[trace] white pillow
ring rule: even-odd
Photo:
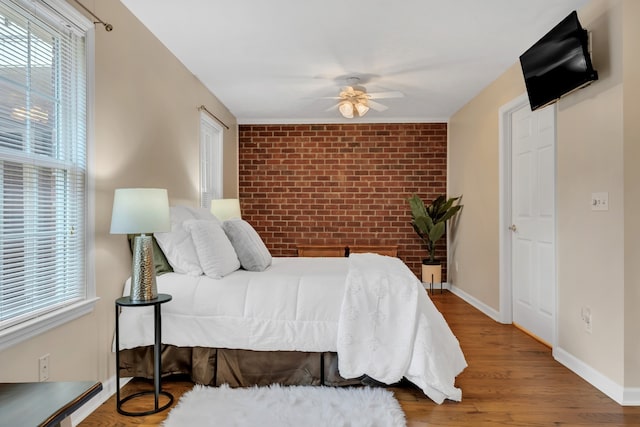
[[[215,279],[219,279],[232,272],[240,269],[240,263],[234,248],[219,223],[208,220],[195,220],[189,220],[184,222],[185,229],[189,230],[201,266],[205,274],[210,277]]]
[[[186,206],[171,206],[170,210],[171,232],[154,233],[155,238],[166,257],[174,272],[194,276],[198,276],[203,274],[190,232],[183,227],[183,223],[188,220],[207,218],[219,224],[219,221],[209,212],[208,218],[201,208],[194,208]]]
[[[236,252],[242,267],[247,270],[252,271],[263,271],[272,264],[272,257],[268,249],[259,235],[249,223],[241,219],[231,219],[224,222],[222,226],[227,236],[231,242]]]

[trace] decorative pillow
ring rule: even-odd
[[[200,265],[199,261],[190,232],[183,227],[183,222],[194,219],[194,215],[187,206],[172,206],[170,210],[171,232],[165,232],[153,233],[160,247],[164,253],[169,263],[175,272],[192,276],[197,276],[202,275],[203,271]]]
[[[259,235],[251,225],[247,221],[240,219],[231,219],[224,222],[222,226],[225,232],[232,244],[243,268],[250,271],[263,271],[272,264],[272,257],[268,249]]]
[[[159,246],[154,236],[153,239],[153,255],[154,265],[156,276],[159,276],[165,273],[172,272],[174,271],[171,266],[166,257],[164,253]],[[135,233],[127,235],[129,242],[131,252],[133,253],[134,241]]]
[[[240,263],[234,248],[219,223],[208,220],[195,220],[189,220],[184,222],[184,228],[190,231],[192,240],[201,266],[205,274],[210,277],[215,279],[219,279],[232,272],[240,269]]]

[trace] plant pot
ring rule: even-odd
[[[422,283],[441,283],[441,271],[442,269],[440,261],[430,261],[426,258],[422,263]]]

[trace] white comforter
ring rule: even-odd
[[[263,272],[237,271],[218,280],[202,276],[194,277],[180,274],[168,273],[158,277],[158,292],[172,294],[172,301],[162,305],[162,343],[173,345],[244,349],[261,351],[286,350],[315,352],[338,351],[340,374],[347,379],[365,374],[382,382],[393,383],[404,376],[422,389],[430,398],[439,403],[445,398],[460,400],[462,392],[454,386],[455,376],[465,368],[466,362],[456,339],[416,278],[402,262],[394,258],[370,254],[353,254],[348,258],[274,258],[272,266]],[[120,317],[120,347],[124,349],[153,344],[153,307],[123,308]],[[129,295],[129,280],[123,294]]]
[[[461,390],[454,386],[455,378],[467,365],[458,343],[442,316],[435,307],[417,279],[399,259],[370,254],[352,254],[350,258],[350,263],[338,329],[339,372],[345,379],[367,375],[383,383],[392,384],[405,377],[421,388],[425,394],[438,403],[442,403],[444,399],[461,400]]]
[[[240,269],[220,279],[212,279],[203,275],[197,276],[169,273],[157,277],[158,292],[172,295],[172,301],[162,305],[162,343],[187,347],[193,346],[270,351],[283,350],[316,352],[337,350],[336,341],[340,307],[344,292],[344,283],[348,268],[347,258],[274,258],[272,266],[262,272],[252,272]],[[153,308],[149,307],[123,308],[120,318],[120,345],[122,349],[153,344]],[[123,294],[129,295],[129,280]]]

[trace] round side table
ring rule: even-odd
[[[155,299],[143,301],[133,301],[129,296],[120,298],[115,301],[116,327],[115,333],[116,347],[116,399],[117,411],[121,414],[131,416],[141,416],[153,414],[164,410],[172,405],[174,398],[170,393],[161,390],[161,304],[168,302],[172,299],[172,296],[167,294],[159,294]],[[135,393],[120,399],[120,360],[119,353],[120,349],[119,342],[119,313],[121,307],[144,307],[147,306],[154,306],[154,331],[155,335],[154,344],[154,389]],[[139,412],[127,411],[121,408],[122,404],[132,399],[148,394],[154,394],[155,400],[155,404],[153,409]],[[159,404],[159,397],[161,394],[169,398],[169,402],[160,407]]]

